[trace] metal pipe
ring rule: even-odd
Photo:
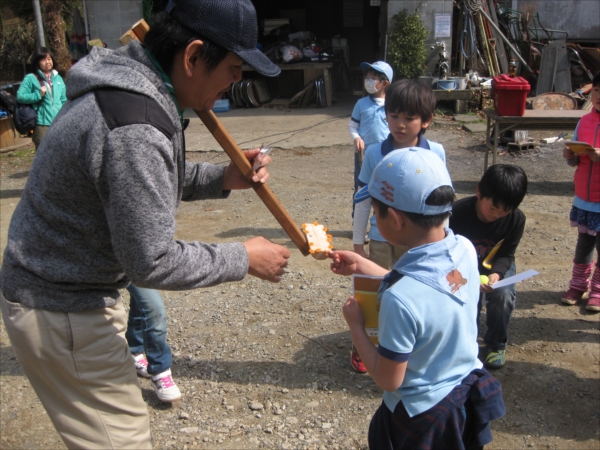
[[[38,47],[46,47],[45,42],[43,25],[42,21],[41,10],[39,0],[32,0],[34,12],[36,27],[38,42]]]
[[[496,25],[490,17],[481,9],[477,10],[485,17],[493,28],[497,31],[499,35],[508,46],[512,52],[534,78],[538,78],[533,71],[528,65],[526,61],[524,60],[520,54],[509,41],[502,32]]]

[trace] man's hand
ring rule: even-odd
[[[287,267],[290,254],[289,250],[282,246],[273,243],[262,237],[255,237],[243,243],[248,253],[249,265],[248,273],[258,278],[272,282],[279,282],[281,276],[284,272],[284,268]]]
[[[247,189],[251,187],[251,185],[233,162],[231,162],[226,169],[223,177],[222,190],[232,190]],[[251,180],[255,182],[266,183],[269,177],[269,174],[266,167],[271,161],[271,156],[265,156],[261,161],[261,166]],[[248,150],[243,152],[250,162],[252,163],[253,158],[259,153],[260,149],[256,149],[252,150]]]
[[[489,280],[488,284],[484,284],[480,285],[480,291],[484,293],[488,293],[493,292],[494,289],[491,287],[492,285],[500,280],[500,275],[497,273],[493,273],[488,276]]]
[[[358,137],[354,140],[355,153],[356,152],[364,151],[365,147],[364,146],[364,142],[362,138]]]
[[[45,85],[40,87],[40,93],[42,97],[44,97],[47,91],[47,87]]]

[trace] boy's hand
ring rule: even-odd
[[[360,274],[374,276],[384,276],[390,271],[365,258],[352,251],[332,251],[327,256],[334,261],[330,265],[332,271],[337,274],[342,275]]]
[[[592,162],[600,162],[600,148],[595,148],[594,151],[589,150],[586,153],[590,158]]]
[[[290,251],[286,248],[277,244],[273,243],[262,237],[255,237],[243,243],[248,254],[249,265],[248,274],[252,275],[258,278],[272,282],[280,282],[280,276],[284,274],[284,269],[288,264],[288,259],[290,256]]]
[[[575,157],[575,153],[567,146],[564,146],[563,149],[563,157],[568,160],[570,160],[574,158]]]
[[[350,329],[356,328],[364,329],[365,322],[364,317],[356,300],[352,295],[347,300],[343,306],[342,311],[345,319]]]
[[[232,162],[227,167],[224,173],[222,187],[223,190],[230,190],[247,189],[251,187],[251,185],[246,179],[237,166]],[[255,182],[265,183],[269,178],[269,174],[266,167],[271,161],[271,156],[265,156],[261,161],[261,166],[251,180]],[[252,150],[247,150],[242,153],[252,162],[254,158],[260,151],[260,149],[256,149]]]
[[[488,276],[489,280],[488,284],[484,284],[480,285],[480,291],[484,293],[489,293],[494,291],[494,290],[491,286],[500,280],[500,275],[496,273],[493,273]]]
[[[357,137],[354,141],[355,152],[365,151],[364,150],[364,142],[361,137]]]
[[[339,275],[351,275],[357,272],[360,262],[363,258],[363,257],[354,252],[346,251],[331,251],[327,256],[333,260],[330,266],[331,270],[335,273]]]

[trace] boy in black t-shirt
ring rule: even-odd
[[[486,322],[487,330],[483,339],[486,345],[483,362],[486,367],[499,369],[505,365],[505,350],[508,338],[507,329],[516,301],[516,293],[514,284],[496,290],[491,287],[495,282],[516,274],[515,252],[523,233],[525,225],[525,216],[518,208],[527,191],[527,177],[522,168],[513,165],[497,164],[488,168],[478,184],[475,196],[464,198],[454,203],[449,225],[454,233],[465,236],[472,242],[477,252],[480,274],[488,277],[490,281],[481,284],[481,293],[478,311],[481,311],[483,298],[486,302]],[[501,241],[498,251],[490,259],[491,268],[486,268],[483,264],[485,259]]]

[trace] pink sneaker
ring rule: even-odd
[[[575,305],[580,301],[581,301],[584,296],[587,293],[570,288],[566,291],[566,292],[562,294],[561,298],[561,302],[567,305]]]
[[[179,389],[173,380],[170,369],[168,369],[161,373],[152,376],[151,383],[159,399],[164,402],[173,402],[181,398],[181,394]]]
[[[593,295],[592,297],[591,295],[586,306],[586,310],[596,312],[600,312],[600,296]]]
[[[151,378],[151,376],[148,372],[147,370],[148,366],[148,362],[144,354],[140,354],[136,355],[132,355],[133,361],[134,361],[134,365],[139,376],[146,378]]]

